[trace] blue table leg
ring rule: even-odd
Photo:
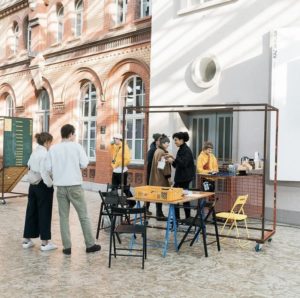
[[[172,204],[171,203],[170,208],[172,218],[173,228],[174,242],[175,250],[178,251],[177,234],[177,225],[175,213],[175,206],[176,205]]]
[[[169,206],[169,210],[168,214],[167,223],[164,245],[163,250],[163,257],[165,257],[167,252],[169,240],[169,236],[171,220],[172,212],[170,204]]]

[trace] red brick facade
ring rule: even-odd
[[[58,0],[50,1],[35,0],[37,1],[12,1],[13,5],[0,7],[0,20],[1,28],[6,28],[0,32],[0,42],[5,50],[0,52],[0,103],[1,115],[5,114],[5,99],[9,95],[13,98],[14,106],[14,116],[25,117],[32,117],[34,121],[34,133],[39,129],[36,113],[38,109],[38,97],[42,89],[46,90],[49,96],[50,106],[49,132],[53,134],[55,142],[60,141],[60,127],[67,122],[77,126],[80,118],[78,110],[79,104],[80,88],[84,82],[91,82],[96,88],[97,107],[96,130],[96,161],[91,163],[88,169],[84,172],[85,180],[98,183],[107,183],[111,180],[110,156],[108,150],[108,146],[113,133],[118,129],[119,114],[118,109],[121,86],[127,78],[134,75],[138,76],[143,80],[145,88],[145,104],[149,103],[151,17],[139,18],[139,0],[128,0],[126,21],[120,25],[115,25],[114,18],[115,0],[98,1],[94,0],[82,0],[83,10],[82,33],[79,37],[75,37],[75,1]],[[144,167],[140,165],[131,165],[129,176],[132,184],[144,184]],[[57,10],[60,5],[64,7],[63,32],[62,42],[57,42],[57,31],[56,16]],[[28,21],[31,29],[31,50],[26,49],[26,30]],[[19,27],[17,49],[15,49],[14,29],[17,23]],[[144,133],[147,137],[147,124]]]

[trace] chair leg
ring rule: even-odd
[[[214,224],[216,237],[218,251],[220,251],[221,247],[220,249],[220,243],[218,229],[216,215],[214,207],[211,208],[213,208],[212,212],[212,216]]]
[[[244,222],[246,230],[247,236],[249,238],[250,238],[249,229],[248,231],[247,222],[245,218]]]
[[[111,268],[111,258],[112,252],[111,254],[112,248],[112,243],[113,231],[111,228],[110,235],[109,252],[109,266],[107,267]]]
[[[194,224],[194,220],[193,223],[189,226],[182,239],[179,245],[178,246],[178,250],[179,250],[187,237]]]
[[[114,256],[116,259],[116,244],[115,237],[115,233],[113,233],[113,240],[114,252]]]
[[[147,259],[147,237],[146,230],[144,234],[145,240],[145,259]]]
[[[203,240],[204,249],[205,253],[205,257],[208,257],[207,245],[206,238],[207,237],[206,232],[206,227],[205,223],[203,219],[201,219],[202,232]]]
[[[97,241],[99,237],[100,227],[102,216],[103,209],[103,205],[101,202],[99,217],[98,222],[96,236]]]
[[[119,243],[120,245],[122,243],[120,237],[119,233],[116,233],[116,236]]]
[[[142,269],[144,269],[145,254],[145,234],[142,234],[143,238],[142,236],[143,240],[143,247],[142,262]]]

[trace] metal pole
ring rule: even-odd
[[[121,169],[122,167],[121,176],[121,193],[123,196],[124,192],[124,165],[125,147],[126,139],[125,128],[126,122],[125,124],[126,107],[123,107],[122,124],[122,164]]]
[[[273,205],[274,211],[273,216],[274,214],[273,223],[273,228],[274,232],[276,228],[277,216],[277,168],[278,150],[278,137],[279,119],[279,112],[277,109],[276,114],[276,126],[275,145],[275,157],[274,180],[274,198]]]
[[[267,105],[265,105],[264,122],[264,160],[263,179],[263,193],[262,212],[262,229],[261,240],[264,241],[265,223],[265,209],[266,191],[266,185],[265,187],[266,181],[266,166],[265,166],[267,158],[267,116],[268,112]]]

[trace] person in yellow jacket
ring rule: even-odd
[[[211,174],[215,174],[219,171],[217,159],[216,158],[212,152],[213,148],[213,144],[210,142],[205,142],[203,146],[202,150],[197,159],[197,173],[207,175]],[[205,179],[204,177],[203,181],[203,185],[202,186],[204,191],[214,191],[215,185],[214,186],[214,181],[211,179]]]
[[[127,144],[123,144],[123,138],[121,134],[117,133],[113,135],[113,141],[110,148],[112,159],[111,165],[113,169],[112,178],[112,183],[113,187],[117,189],[117,188],[121,186],[122,182],[122,153],[124,149],[124,165],[123,163],[124,186],[127,186],[128,170],[128,166],[131,160],[130,155],[130,150]],[[125,188],[124,192],[128,198],[133,196],[129,189]],[[133,201],[128,201],[129,205],[133,205],[134,207],[135,202]]]

